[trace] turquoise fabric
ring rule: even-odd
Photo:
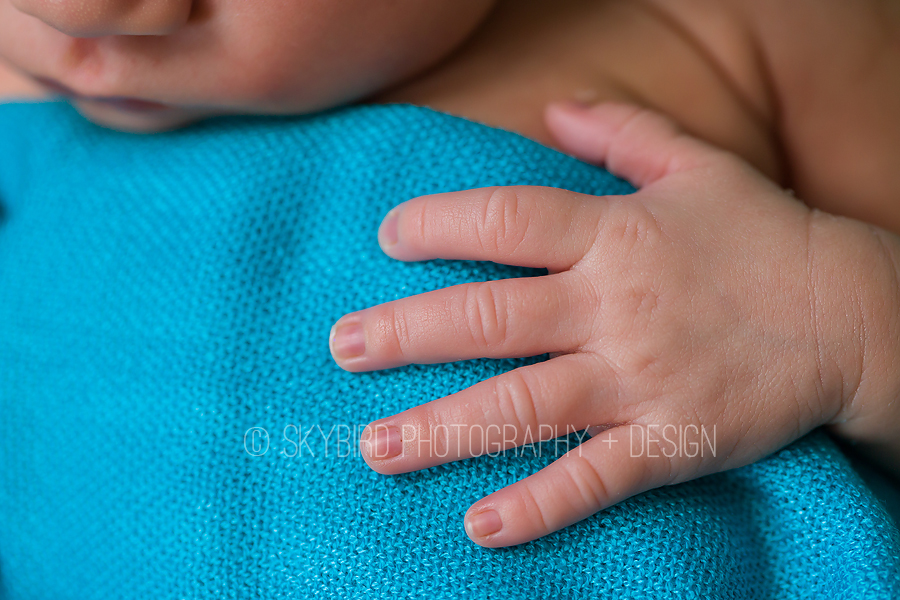
[[[90,599],[131,598],[899,598],[900,542],[896,528],[834,445],[823,434],[813,434],[756,465],[643,494],[539,541],[508,549],[486,550],[467,541],[461,519],[470,503],[545,466],[578,439],[387,478],[369,470],[355,451],[359,428],[368,421],[452,392],[528,360],[476,361],[353,375],[338,370],[329,357],[327,338],[331,324],[346,311],[466,281],[535,274],[492,264],[436,261],[411,265],[392,261],[379,252],[375,236],[381,217],[395,204],[420,194],[499,184],[541,184],[600,194],[629,192],[631,188],[604,172],[519,137],[421,108],[398,106],[354,108],[307,118],[223,119],[161,136],[134,136],[94,128],[63,104],[0,106],[0,589],[4,598]]]

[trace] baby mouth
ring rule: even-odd
[[[160,103],[137,98],[120,96],[98,97],[85,96],[77,93],[55,80],[43,77],[35,77],[36,81],[53,93],[78,101],[83,101],[105,105],[128,112],[156,112],[169,109],[170,106]]]
[[[135,98],[123,97],[110,97],[90,98],[80,98],[78,99],[107,105],[122,110],[132,112],[156,112],[169,109],[170,107],[164,104]]]

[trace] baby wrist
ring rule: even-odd
[[[814,298],[821,310],[818,319],[823,325],[819,341],[821,355],[838,361],[843,389],[839,407],[830,423],[832,431],[878,462],[900,475],[900,236],[855,220],[817,213],[821,222],[816,236],[822,269],[816,279]]]

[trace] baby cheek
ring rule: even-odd
[[[269,64],[263,63],[251,71],[238,72],[230,73],[219,81],[223,97],[231,98],[238,104],[254,112],[282,112],[280,108],[289,109],[304,103],[303,86],[297,86],[295,82],[297,78],[296,74]]]
[[[298,61],[285,60],[279,56],[266,57],[259,55],[244,61],[244,67],[227,69],[216,85],[222,95],[232,98],[240,105],[255,112],[304,113],[330,108],[355,99],[364,93],[360,88],[361,74],[357,74],[346,68],[329,68],[327,61],[312,67],[305,67]]]
[[[187,23],[192,9],[192,0],[73,0],[62,2],[58,0],[11,0],[12,5],[23,13],[33,16],[61,32],[74,37],[94,37],[120,35],[169,35],[175,33]]]

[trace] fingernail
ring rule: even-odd
[[[370,433],[368,437],[364,439],[366,453],[371,458],[377,460],[384,460],[395,457],[401,454],[403,447],[401,436],[398,428],[391,426],[385,426],[381,425],[370,429]]]
[[[398,219],[400,208],[396,206],[387,214],[381,225],[379,232],[379,242],[382,247],[389,247],[397,244],[398,240]]]
[[[489,509],[468,515],[465,520],[465,527],[467,532],[470,537],[475,538],[485,537],[496,533],[500,531],[502,527],[502,522],[498,513],[495,510]]]
[[[332,355],[337,359],[342,360],[354,358],[361,356],[365,353],[365,335],[360,321],[342,322],[340,320],[332,327],[330,338],[330,347]]]

